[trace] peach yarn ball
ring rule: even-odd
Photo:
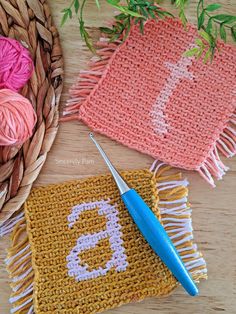
[[[28,99],[17,93],[11,90],[7,89],[2,89],[0,92],[0,146],[7,146],[12,145],[23,144],[32,134],[33,129],[37,120],[37,116],[32,105]]]

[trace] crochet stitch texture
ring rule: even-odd
[[[127,303],[142,300],[146,297],[168,295],[178,284],[175,278],[149,246],[140,233],[122,202],[114,181],[110,175],[103,175],[86,179],[38,188],[33,190],[25,205],[25,211],[26,219],[21,216],[12,234],[12,244],[6,261],[12,280],[13,293],[10,300],[14,306],[14,313],[34,313],[38,314],[53,313],[60,313],[70,314],[74,313],[87,314],[97,313]],[[195,280],[206,278],[206,267],[205,262],[193,241],[191,221],[191,211],[187,202],[188,189],[186,180],[181,179],[181,174],[167,174],[168,167],[160,163],[151,171],[147,170],[127,171],[121,173],[130,185],[137,190],[162,223],[180,254],[186,266]]]
[[[183,56],[184,52],[193,47],[197,32],[193,26],[189,25],[187,32],[178,20],[169,18],[161,21],[148,21],[145,25],[144,35],[140,34],[138,27],[133,27],[129,36],[124,42],[109,43],[104,37],[98,44],[100,59],[93,58],[88,71],[81,71],[78,81],[71,89],[71,97],[64,111],[64,120],[79,119],[86,123],[90,128],[122,143],[174,166],[190,170],[196,170],[214,187],[213,177],[220,179],[227,169],[220,160],[218,152],[220,151],[227,157],[233,156],[236,151],[236,87],[235,83],[236,61],[236,51],[233,47],[220,43],[221,53],[217,53],[212,64],[205,64],[200,60]]]

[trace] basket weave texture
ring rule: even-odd
[[[0,147],[0,225],[21,208],[29,194],[33,183],[38,176],[45,162],[58,130],[59,110],[59,103],[63,85],[63,59],[58,32],[53,23],[49,6],[45,0],[0,0],[0,35],[17,39],[28,48],[34,61],[35,66],[35,70],[28,84],[22,89],[21,94],[29,99],[33,105],[37,114],[37,123],[32,136],[23,146],[6,147]]]

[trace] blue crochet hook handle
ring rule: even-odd
[[[192,296],[196,296],[198,293],[198,289],[186,268],[164,228],[152,211],[135,190],[130,188],[129,187],[112,164],[101,147],[94,138],[92,133],[90,133],[90,137],[95,144],[111,172],[119,190],[122,199],[131,216],[142,234],[153,250],[157,254],[188,293]]]
[[[153,250],[160,258],[173,274],[187,292],[192,296],[198,295],[198,289],[187,270],[178,253],[176,249],[172,243],[169,237],[164,228],[159,221],[152,211],[139,195],[133,188],[129,190],[120,196],[137,226],[142,234]]]

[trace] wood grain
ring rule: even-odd
[[[152,314],[156,313],[167,314],[208,314],[222,312],[231,314],[236,313],[235,289],[236,275],[236,251],[235,247],[236,241],[236,212],[236,182],[236,158],[224,160],[225,164],[229,166],[230,170],[221,182],[217,182],[217,186],[214,190],[194,172],[184,172],[190,182],[190,194],[189,198],[193,209],[193,223],[195,231],[195,238],[207,262],[209,279],[200,283],[200,296],[196,298],[187,297],[180,286],[170,297],[161,299],[155,298],[149,299],[137,304],[124,305],[120,308],[106,312],[108,314],[114,313],[119,314]],[[80,122],[60,124],[58,136],[45,165],[35,185],[42,185],[107,172],[106,168],[92,143],[88,139],[88,128]],[[69,22],[64,28],[60,29],[65,61],[66,81],[63,97],[63,102],[67,99],[69,86],[73,83],[80,69],[85,69],[91,55],[80,38],[76,20]],[[103,136],[96,136],[116,166],[120,168],[131,169],[151,166],[152,158],[127,148]],[[3,238],[0,243],[0,314],[9,314],[10,308],[8,301],[10,293],[9,280],[4,266],[5,250],[9,243],[9,238]],[[97,27],[102,25],[112,17],[113,10],[107,5],[102,5],[102,11],[98,12],[92,0],[90,0],[86,12],[87,23],[95,38],[98,37]],[[61,16],[60,12],[69,1],[63,0],[55,1],[51,0],[50,3],[56,24],[59,25]],[[236,14],[236,0],[231,0],[221,1],[226,11]],[[196,22],[195,11],[196,1],[192,1],[188,11],[188,16],[192,22]]]

